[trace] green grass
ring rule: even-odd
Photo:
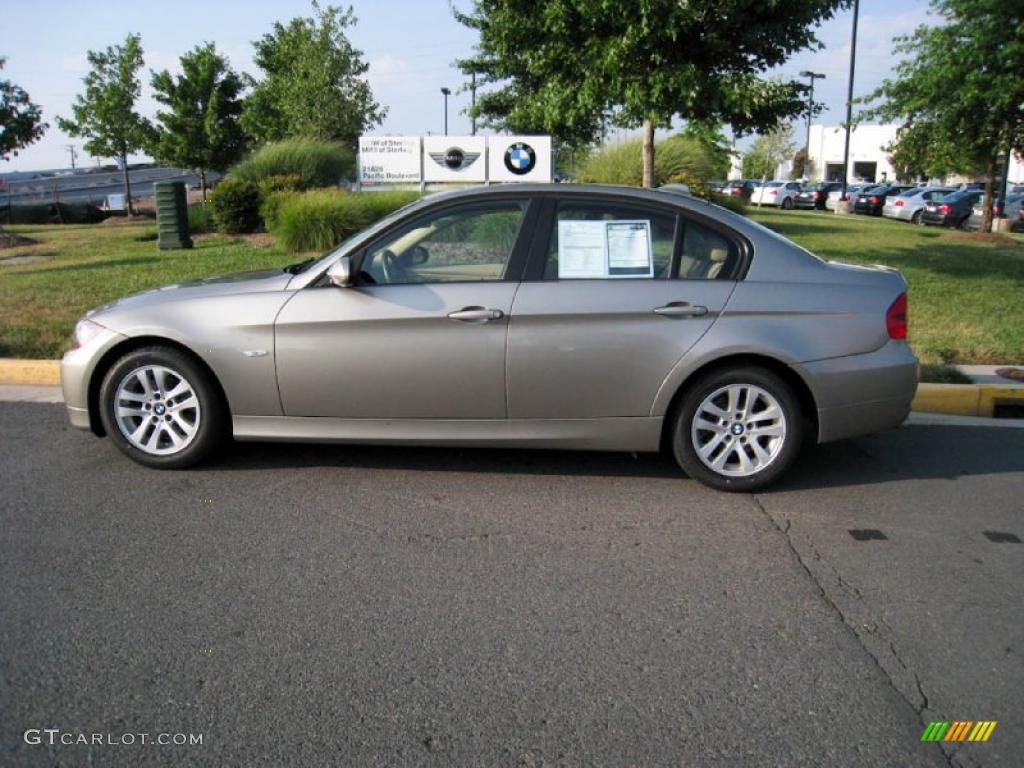
[[[0,250],[0,357],[57,358],[70,346],[74,324],[86,310],[131,293],[186,280],[253,269],[288,265],[303,257],[285,253],[264,235],[248,239],[221,235],[195,236],[195,248],[188,250],[158,251],[155,224],[134,222],[96,225],[30,225],[10,227],[6,230],[37,240],[36,245]],[[7,264],[7,258],[31,255],[39,260],[26,264]]]
[[[910,284],[910,342],[924,363],[1024,363],[1024,239],[994,243],[975,241],[947,231],[861,216],[842,217],[824,213],[748,209],[752,218],[782,233],[823,258],[862,264],[888,264],[901,270]],[[37,244],[0,251],[0,357],[56,358],[68,347],[74,323],[86,310],[126,294],[184,280],[251,269],[284,266],[303,257],[287,253],[265,235],[246,238],[215,235],[197,236],[195,249],[184,251],[158,251],[153,223],[120,223],[116,224],[14,226],[9,231],[37,240]],[[35,263],[15,265],[2,261],[15,256],[37,256]],[[935,375],[945,375],[937,365]]]
[[[1019,363],[1024,361],[1024,242],[1018,236],[996,243],[980,241],[954,231],[865,216],[837,216],[829,212],[782,211],[748,208],[749,217],[788,237],[824,259],[860,264],[884,264],[901,270],[909,285],[909,342],[924,363]]]

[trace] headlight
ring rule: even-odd
[[[76,343],[76,347],[83,347],[98,335],[106,330],[104,327],[88,319],[82,319],[76,324],[74,334]]]

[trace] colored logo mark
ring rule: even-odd
[[[988,741],[998,721],[931,721],[921,736],[921,742],[952,741]]]
[[[523,142],[515,142],[507,148],[504,157],[504,164],[509,171],[517,175],[523,175],[529,173],[534,167],[536,163],[536,154],[532,147]]]

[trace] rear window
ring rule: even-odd
[[[903,191],[899,196],[904,198],[908,198],[916,196],[920,194],[924,191],[923,188],[913,188]]]
[[[763,186],[772,188],[776,187],[780,187],[783,186],[783,182],[769,182],[763,185]]]

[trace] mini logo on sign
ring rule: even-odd
[[[439,165],[457,171],[471,166],[478,158],[481,153],[465,152],[459,147],[451,147],[443,153],[429,153],[431,158]]]
[[[504,163],[507,169],[512,173],[518,175],[524,175],[530,172],[536,166],[536,154],[532,147],[523,142],[516,142],[508,147],[505,152],[504,159]]]

